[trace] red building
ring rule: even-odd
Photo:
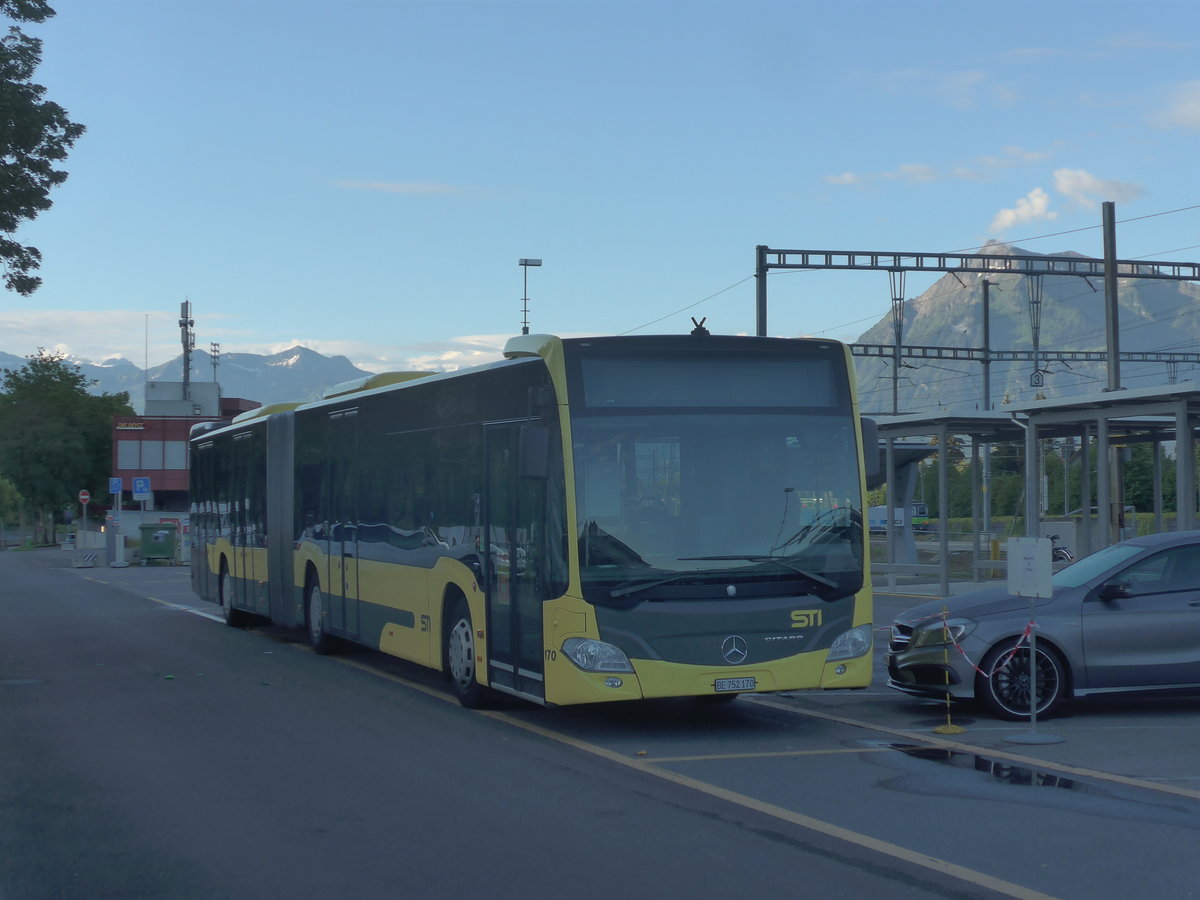
[[[199,422],[228,421],[241,413],[262,406],[258,401],[219,397],[216,383],[186,385],[151,381],[147,386],[146,415],[116,417],[113,426],[112,476],[122,478],[125,500],[131,498],[135,478],[148,478],[153,498],[145,502],[145,509],[178,512],[188,510],[188,438],[191,427]]]

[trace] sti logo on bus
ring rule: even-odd
[[[803,628],[820,626],[822,622],[822,610],[794,610],[791,612],[792,628]]]

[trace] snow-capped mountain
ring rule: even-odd
[[[370,374],[356,367],[344,356],[328,357],[308,349],[298,346],[270,356],[238,353],[221,353],[215,373],[209,353],[197,349],[191,356],[191,382],[198,383],[218,380],[223,396],[250,399],[266,405],[279,402],[315,399],[331,386]],[[76,359],[71,360],[85,377],[96,382],[92,387],[93,393],[114,393],[126,391],[135,410],[142,410],[146,381],[180,382],[183,378],[181,355],[171,361],[146,371],[121,357],[98,363]],[[19,369],[28,361],[24,358],[0,351],[0,369]]]

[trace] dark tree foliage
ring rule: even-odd
[[[106,485],[112,462],[112,416],[133,414],[127,393],[94,395],[88,393],[89,380],[61,356],[40,349],[21,370],[4,370],[0,406],[0,474],[9,479],[43,524],[43,539],[57,512],[74,505],[80,489],[86,488],[98,495]]]
[[[57,104],[44,99],[45,88],[30,80],[41,61],[41,42],[10,26],[6,36],[0,39],[0,263],[4,268],[4,281],[7,288],[25,296],[32,294],[41,285],[41,278],[31,274],[40,267],[41,254],[35,247],[24,245],[11,237],[23,221],[31,220],[52,205],[50,189],[66,180],[67,172],[54,167],[66,158],[68,151],[86,128],[70,121],[66,111]],[[42,22],[56,13],[44,0],[0,0],[0,13],[18,22]]]

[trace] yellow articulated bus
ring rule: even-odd
[[[839,342],[695,334],[567,339],[544,335],[515,336],[499,362],[452,373],[392,373],[341,386],[319,401],[254,410],[226,425],[200,424],[191,433],[191,577],[197,594],[220,605],[230,625],[252,615],[304,630],[314,650],[326,653],[337,640],[356,642],[446,672],[457,699],[470,708],[497,691],[549,705],[685,696],[730,697],[749,692],[865,687],[872,677],[872,605],[865,545],[863,440],[847,348]]]

